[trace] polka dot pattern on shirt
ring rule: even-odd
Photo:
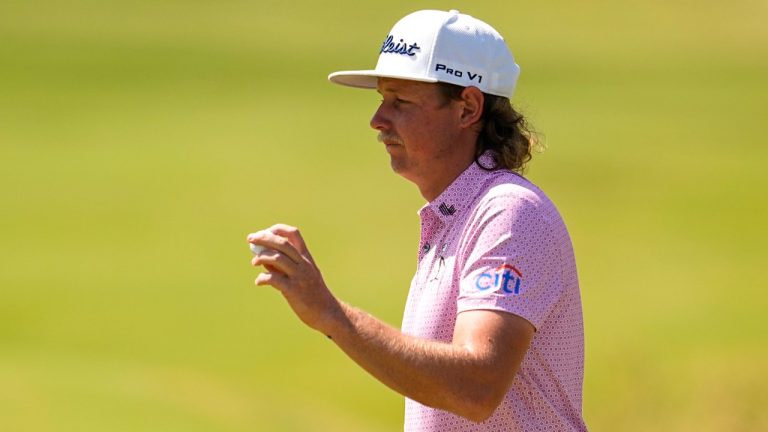
[[[475,423],[453,414],[406,399],[405,431],[586,431],[581,413],[584,352],[582,310],[574,256],[569,235],[557,209],[541,190],[524,178],[509,171],[485,171],[474,163],[439,196],[420,210],[421,228],[417,270],[412,281],[403,320],[402,332],[418,337],[450,343],[457,314],[469,310],[497,310],[517,315],[531,322],[536,329],[531,345],[507,394],[495,413],[484,423]]]

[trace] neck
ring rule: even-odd
[[[421,194],[427,202],[432,202],[441,194],[470,166],[470,164],[474,162],[474,154],[469,158],[464,158],[456,163],[450,165],[444,168],[440,172],[441,175],[429,181],[418,182],[417,185]]]

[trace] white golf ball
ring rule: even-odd
[[[258,255],[266,249],[265,247],[251,243],[249,243],[250,249],[254,255]]]

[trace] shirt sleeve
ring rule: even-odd
[[[536,329],[540,328],[564,291],[562,261],[552,223],[546,209],[547,205],[536,197],[508,191],[502,194],[482,201],[465,229],[466,236],[457,256],[458,261],[459,293],[457,301],[457,311],[478,310],[497,310],[512,313],[529,321]]]

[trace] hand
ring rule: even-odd
[[[249,234],[247,238],[248,242],[267,248],[252,259],[252,265],[256,266],[263,265],[267,271],[259,274],[255,280],[257,286],[268,285],[278,289],[283,295],[296,315],[308,326],[329,335],[334,321],[343,315],[341,305],[327,287],[298,229],[284,224],[277,224],[265,230]]]

